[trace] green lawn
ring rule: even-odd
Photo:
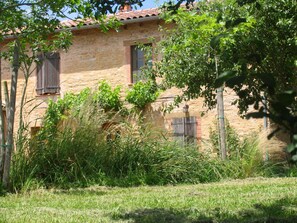
[[[149,222],[156,223],[169,222],[176,223],[201,222],[297,222],[297,178],[287,178],[259,179],[254,179],[240,180],[208,184],[154,187],[113,188],[105,187],[93,187],[85,189],[59,190],[38,190],[24,194],[12,194],[4,197],[0,197],[0,222],[104,222],[127,222],[144,223]]]

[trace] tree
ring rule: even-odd
[[[58,32],[56,28],[60,27],[60,18],[67,18],[67,14],[74,13],[78,17],[93,17],[97,19],[103,29],[106,30],[114,26],[113,20],[106,21],[104,15],[116,11],[118,7],[123,6],[128,1],[120,0],[115,1],[107,0],[85,0],[60,0],[56,1],[46,0],[8,0],[0,2],[0,27],[1,57],[9,61],[12,67],[10,95],[8,91],[7,82],[4,86],[7,116],[7,133],[6,142],[4,142],[4,122],[2,109],[0,113],[0,123],[1,127],[0,136],[1,141],[0,154],[0,182],[2,181],[4,187],[8,189],[9,183],[9,177],[11,160],[14,149],[14,132],[16,96],[16,92],[18,88],[18,83],[19,69],[23,72],[25,82],[21,102],[20,115],[19,136],[22,135],[23,123],[22,110],[25,103],[26,86],[29,78],[33,71],[36,63],[43,63],[38,59],[38,55],[56,51],[60,49],[66,50],[71,44],[71,31],[63,30],[63,26]],[[141,6],[144,0],[130,0],[128,4]],[[2,92],[0,87],[0,103],[2,106]]]
[[[297,118],[296,114],[297,104],[296,97],[297,71],[296,67],[297,49],[296,41],[297,27],[297,18],[296,16],[297,8],[293,1],[287,0],[282,1],[268,0],[249,1],[239,0],[237,2],[239,8],[244,12],[235,17],[231,20],[227,20],[225,25],[230,31],[226,40],[224,56],[233,62],[226,71],[217,81],[218,85],[224,81],[226,86],[232,88],[239,97],[237,103],[241,113],[247,113],[249,105],[253,105],[256,112],[248,113],[247,117],[261,118],[266,116],[279,126],[269,136],[269,138],[275,134],[279,130],[283,129],[289,133],[291,137],[291,144],[288,145],[287,150],[292,156],[293,161],[297,161]],[[251,26],[246,26],[248,20],[252,21]],[[238,22],[243,24],[238,25]]]
[[[57,31],[57,27],[60,27],[60,18],[67,18],[67,15],[72,13],[77,17],[93,17],[97,19],[103,29],[106,30],[115,24],[106,22],[104,15],[116,12],[118,8],[126,4],[142,6],[143,0],[60,0],[53,1],[49,0],[8,0],[6,1],[0,1],[0,29],[1,57],[7,59],[12,65],[11,85],[10,96],[9,95],[7,84],[4,86],[7,115],[8,130],[6,142],[4,142],[4,122],[2,109],[0,113],[0,139],[1,143],[0,152],[0,182],[3,181],[3,185],[7,188],[9,184],[10,163],[14,146],[13,136],[14,136],[15,109],[16,93],[18,86],[17,82],[20,68],[22,70],[25,78],[20,115],[20,126],[19,133],[20,135],[23,127],[22,116],[22,110],[25,102],[26,86],[29,77],[32,73],[32,67],[36,63],[42,63],[38,59],[37,54],[55,51],[59,49],[67,49],[71,43],[71,33],[64,30]],[[178,7],[184,1],[180,0],[175,4],[172,3],[168,5]],[[2,106],[2,92],[0,87],[0,103]],[[187,4],[193,2],[193,0],[187,0]]]
[[[170,14],[165,15],[165,19],[176,22],[176,29],[168,32],[168,36],[160,43],[160,51],[163,57],[161,61],[156,63],[153,73],[157,76],[161,76],[164,80],[162,84],[162,88],[170,88],[174,86],[183,89],[183,93],[176,98],[176,103],[199,97],[204,97],[206,105],[211,108],[216,104],[215,97],[215,90],[224,84],[235,91],[238,96],[238,100],[234,102],[238,107],[241,114],[246,115],[251,104],[258,111],[248,115],[255,117],[262,117],[266,115],[291,133],[292,139],[296,138],[296,142],[290,151],[297,150],[297,137],[292,137],[297,134],[296,109],[296,52],[296,33],[297,29],[296,4],[290,0],[279,1],[275,0],[228,0],[222,1],[199,2],[196,6],[196,11],[179,10],[175,15]],[[219,78],[216,78],[215,67],[216,57],[219,67]]]
[[[226,148],[225,129],[224,116],[223,93],[223,88],[218,88],[216,92],[214,86],[216,78],[221,70],[220,50],[210,44],[214,36],[219,34],[225,29],[223,25],[218,23],[214,15],[205,13],[197,14],[197,8],[193,8],[189,11],[181,8],[176,14],[172,15],[173,13],[165,14],[165,19],[169,22],[174,22],[177,26],[172,30],[168,30],[167,37],[160,44],[160,52],[162,56],[162,60],[155,64],[154,74],[163,78],[162,87],[166,89],[176,87],[183,89],[183,94],[175,98],[175,103],[178,104],[184,100],[188,100],[199,97],[204,97],[210,108],[213,107],[217,100],[218,108],[218,113],[220,134],[220,146],[222,159],[226,159]]]

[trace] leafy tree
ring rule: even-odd
[[[14,146],[14,139],[13,141],[15,116],[16,94],[18,83],[19,69],[23,72],[25,81],[24,85],[23,94],[21,101],[20,118],[20,130],[23,130],[22,111],[25,101],[25,95],[28,79],[34,70],[31,66],[38,62],[37,54],[55,51],[61,48],[66,50],[69,46],[71,33],[67,32],[54,33],[58,23],[57,17],[59,13],[53,11],[61,8],[52,8],[53,4],[50,6],[33,4],[28,8],[24,9],[23,2],[13,1],[9,1],[0,6],[2,11],[0,18],[2,22],[0,25],[0,29],[3,31],[1,36],[3,48],[2,47],[1,57],[9,61],[12,66],[10,96],[8,92],[7,82],[4,89],[6,105],[7,121],[7,134],[6,142],[4,142],[3,113],[1,116],[1,137],[2,145],[0,157],[1,174],[3,171],[3,183],[4,187],[8,187],[9,179],[10,165],[12,153]],[[0,96],[0,102],[2,105],[2,96]],[[49,15],[48,11],[52,10],[52,14]]]
[[[0,1],[0,40],[2,47],[1,57],[7,59],[12,65],[11,85],[10,96],[8,94],[8,88],[6,83],[4,90],[5,92],[8,129],[6,142],[4,144],[4,120],[2,110],[0,113],[0,139],[1,143],[0,152],[0,182],[3,181],[4,188],[8,186],[9,180],[10,165],[14,142],[13,139],[14,130],[16,95],[19,70],[22,69],[25,77],[25,82],[21,104],[20,119],[20,131],[23,127],[22,118],[22,109],[25,102],[26,85],[32,72],[32,65],[38,62],[37,55],[42,52],[44,53],[55,51],[59,49],[67,49],[71,43],[71,33],[64,30],[59,33],[56,32],[59,22],[60,18],[67,18],[67,14],[73,13],[78,17],[94,17],[98,19],[103,29],[110,28],[109,24],[104,23],[104,15],[108,13],[113,13],[121,6],[126,4],[142,6],[143,0],[58,0],[54,1],[48,0],[7,0],[5,1]],[[0,103],[2,106],[2,90],[0,86]],[[176,5],[179,6],[182,1],[178,1]]]
[[[34,69],[35,63],[42,63],[38,59],[37,55],[41,53],[53,52],[62,49],[67,50],[71,43],[71,33],[61,27],[61,31],[57,32],[57,27],[60,27],[60,18],[67,18],[67,14],[74,13],[78,17],[96,17],[100,23],[103,30],[113,27],[113,20],[108,20],[112,23],[105,23],[104,15],[110,12],[115,12],[121,6],[127,3],[127,1],[121,0],[112,1],[110,0],[59,0],[55,1],[47,0],[8,0],[6,1],[0,1],[0,40],[2,48],[1,57],[9,61],[12,67],[10,96],[8,92],[7,82],[4,89],[7,115],[7,121],[8,125],[6,142],[4,142],[4,129],[3,124],[4,122],[2,110],[0,117],[1,128],[0,135],[1,146],[0,149],[0,182],[3,181],[3,186],[7,188],[9,184],[9,176],[11,159],[14,148],[14,142],[13,138],[14,132],[15,112],[17,84],[20,69],[24,72],[25,81],[21,103],[19,136],[22,134],[23,124],[22,109],[24,105],[27,82]],[[130,0],[128,3],[132,5],[142,5],[143,0]],[[0,87],[0,103],[2,106],[2,90]]]
[[[297,7],[294,1],[287,0],[281,1],[269,0],[253,1],[237,1],[239,7],[245,9],[245,14],[240,14],[231,20],[227,20],[225,26],[229,29],[233,31],[229,33],[225,46],[224,56],[234,63],[229,65],[228,71],[217,80],[218,85],[222,81],[236,92],[239,97],[237,103],[241,113],[248,111],[248,105],[253,105],[257,112],[249,113],[248,117],[262,118],[266,116],[280,126],[270,134],[269,138],[282,128],[291,134],[291,144],[287,147],[287,151],[291,153],[293,161],[297,161],[297,135],[296,96],[297,72],[296,65],[297,47],[296,43],[297,25]],[[235,23],[242,21],[244,25],[248,19],[254,20],[251,26],[241,28]]]
[[[216,94],[214,86],[216,78],[221,70],[221,63],[219,59],[219,50],[211,45],[210,43],[215,35],[218,35],[225,30],[223,24],[217,23],[215,16],[216,12],[197,14],[197,9],[194,8],[190,11],[183,9],[178,10],[177,14],[167,13],[164,17],[169,22],[175,22],[176,28],[168,31],[167,36],[160,44],[159,52],[162,56],[162,60],[155,64],[155,70],[152,72],[157,76],[162,77],[163,81],[161,87],[166,89],[174,87],[182,88],[183,95],[176,97],[175,104],[179,104],[184,100],[188,100],[199,97],[204,97],[209,107],[213,107],[218,100],[218,117],[220,117],[220,144],[222,159],[226,159],[226,138],[223,105],[223,89],[219,88]],[[207,7],[200,3],[200,11],[202,6]]]
[[[166,14],[165,19],[176,22],[176,27],[173,31],[169,31],[168,35],[160,45],[160,51],[163,57],[161,61],[156,64],[154,74],[164,78],[162,88],[178,87],[183,89],[183,94],[176,98],[176,103],[198,97],[204,97],[206,105],[211,109],[215,104],[215,89],[223,84],[236,92],[238,99],[234,103],[238,105],[240,113],[245,115],[252,104],[257,112],[248,115],[254,117],[260,117],[267,116],[290,132],[294,145],[289,145],[289,152],[297,154],[297,128],[296,105],[296,56],[297,52],[296,41],[297,23],[296,18],[296,4],[290,0],[279,1],[275,0],[228,0],[224,1],[198,2],[196,11],[179,10],[177,14]],[[219,78],[216,77],[216,61],[218,66]],[[292,157],[297,160],[297,156]]]

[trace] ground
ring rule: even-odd
[[[0,198],[0,222],[68,222],[120,222],[143,223],[169,223],[245,222],[297,222],[297,178],[254,178],[252,179],[227,181],[208,184],[148,187],[150,186],[126,188],[92,187],[84,189],[59,190],[55,189],[47,190],[43,189],[17,194],[9,194]]]

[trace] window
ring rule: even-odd
[[[146,50],[141,47],[137,45],[133,45],[135,46],[131,46],[131,77],[132,83],[135,83],[142,80],[145,80],[146,78],[143,74],[142,70],[141,69],[142,67],[151,65],[152,61],[152,59],[150,59],[146,58]],[[145,44],[144,47],[150,47],[153,45],[151,44]]]
[[[38,95],[59,93],[60,87],[60,57],[59,53],[47,53],[43,55],[38,56],[40,61],[42,62],[37,65],[37,86],[36,91]]]
[[[175,118],[172,120],[172,124],[173,134],[174,139],[182,145],[192,144],[196,144],[197,142],[197,124],[196,117],[184,117],[180,118]]]

